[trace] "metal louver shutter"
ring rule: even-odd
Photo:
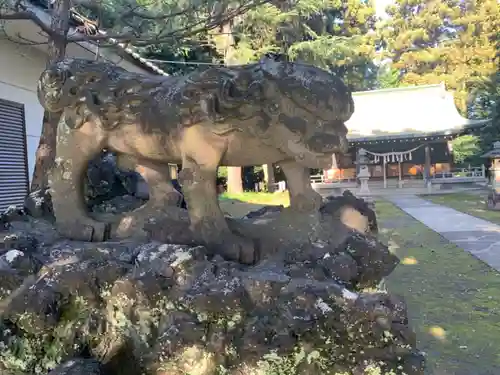
[[[24,106],[25,105],[0,99],[0,212],[12,205],[22,205],[28,193],[28,180],[27,161],[26,146],[25,123]]]

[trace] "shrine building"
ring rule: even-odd
[[[371,180],[386,180],[391,178],[408,179],[420,179],[447,172],[453,167],[453,156],[450,141],[461,135],[474,133],[491,120],[470,120],[460,115],[454,103],[453,93],[446,91],[444,84],[437,84],[360,92],[353,93],[355,108],[354,114],[346,124],[349,131],[348,137],[350,148],[342,164],[347,168],[325,170],[323,174],[323,182],[330,182],[356,179],[356,158],[360,149],[366,149],[370,159],[369,170]]]

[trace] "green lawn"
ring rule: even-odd
[[[476,194],[463,192],[461,193],[454,193],[439,195],[426,195],[421,197],[432,202],[450,207],[473,216],[487,220],[495,223],[500,224],[500,211],[491,211],[486,208],[487,193]]]
[[[248,203],[264,205],[281,205],[285,206],[285,207],[289,205],[289,196],[288,192],[278,192],[272,193],[258,192],[245,192],[240,194],[231,194],[225,193],[220,196],[220,199],[230,199]]]
[[[404,296],[408,304],[411,321],[419,339],[419,348],[428,354],[429,374],[440,375],[500,375],[500,275],[468,253],[447,242],[446,240],[388,202],[376,201],[376,209],[378,216],[381,238],[400,258],[402,262],[386,281],[387,287],[390,291]]]

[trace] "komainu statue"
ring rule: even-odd
[[[278,163],[287,177],[292,211],[305,213],[319,210],[322,198],[310,187],[309,168],[327,168],[348,148],[346,122],[355,110],[352,96],[342,81],[328,72],[312,66],[286,61],[276,56],[267,55],[256,63],[241,66],[213,67],[179,77],[148,76],[130,72],[109,63],[77,59],[68,59],[55,63],[42,73],[38,86],[39,101],[47,111],[61,113],[57,134],[56,164],[50,176],[55,217],[60,231],[72,239],[98,241],[110,238],[124,238],[140,232],[148,220],[170,214],[178,201],[178,194],[168,179],[168,163],[183,164],[179,177],[187,202],[191,233],[202,243],[219,251],[223,257],[247,263],[255,262],[254,242],[232,233],[218,204],[216,189],[216,173],[219,166],[245,166],[272,163]],[[82,192],[83,176],[88,162],[105,148],[118,154],[119,165],[127,165],[140,173],[150,185],[150,198],[147,204],[112,225],[91,218],[86,211]]]

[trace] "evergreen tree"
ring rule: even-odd
[[[500,140],[500,71],[498,71],[492,80],[492,90],[489,95],[483,95],[487,97],[489,110],[486,117],[492,118],[492,122],[482,129],[479,137],[480,141],[480,148],[482,153],[489,151],[493,147],[493,143]]]
[[[237,49],[240,61],[246,62],[255,60],[267,52],[278,52],[287,54],[292,60],[299,60],[328,70],[342,77],[353,90],[364,90],[374,88],[377,70],[373,62],[375,54],[375,36],[373,32],[376,19],[374,9],[370,1],[354,0],[343,1],[337,0],[296,0],[292,6],[291,2],[266,4],[248,12],[241,23],[234,28],[237,39]]]
[[[469,115],[470,103],[474,103],[487,82],[493,76],[497,69],[495,58],[497,51],[495,39],[500,29],[500,6],[496,0],[398,0],[386,10],[390,18],[379,26],[379,44],[386,56],[393,60],[394,67],[401,70],[401,83],[406,84],[432,84],[445,82],[447,88],[454,91],[457,106],[462,113]]]
[[[201,50],[199,43],[208,32],[227,23],[251,9],[270,0],[259,0],[255,2],[243,0],[233,0],[233,7],[227,12],[219,0],[199,1],[188,0],[179,2],[168,0],[148,2],[132,0],[105,0],[97,2],[90,0],[32,0],[36,5],[44,7],[51,13],[51,21],[48,25],[42,16],[22,1],[10,2],[2,2],[0,9],[0,18],[2,22],[16,20],[32,21],[48,36],[48,64],[56,63],[65,57],[67,45],[71,43],[90,42],[103,47],[116,47],[117,43],[127,46],[142,48],[142,52],[148,52],[147,46],[162,45],[161,47],[151,47],[150,53],[157,51],[167,51],[175,54],[183,50],[183,41],[194,41],[187,50],[192,55]],[[44,189],[48,187],[48,172],[54,163],[56,144],[56,130],[60,115],[45,112],[31,186],[31,190]],[[76,27],[77,33],[69,33],[70,27]],[[103,25],[107,32],[100,32]]]
[[[377,79],[377,88],[380,89],[394,88],[402,85],[401,80],[401,72],[397,69],[393,68],[392,65],[387,64],[379,67]]]

